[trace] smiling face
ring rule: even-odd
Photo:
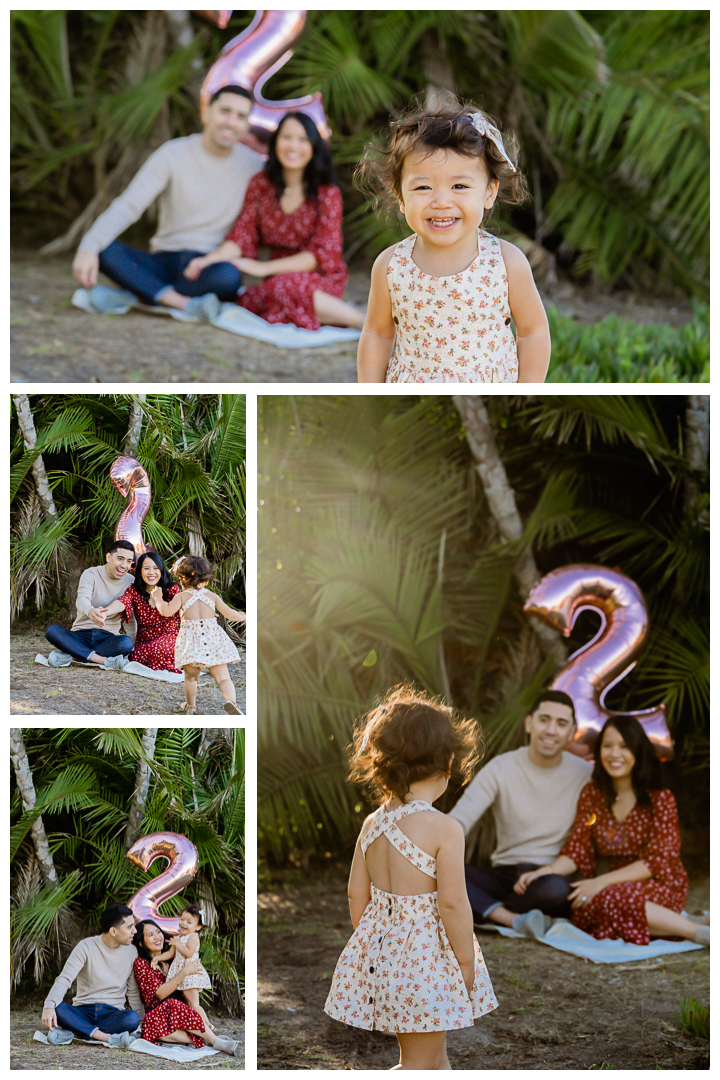
[[[626,777],[631,776],[636,759],[620,733],[615,727],[608,725],[604,730],[600,752],[601,764],[610,777],[615,780]]]
[[[142,579],[148,587],[148,591],[160,582],[161,575],[161,571],[152,558],[148,557],[143,560],[140,571]]]
[[[119,580],[126,576],[130,570],[134,561],[134,553],[125,548],[119,548],[114,551],[106,554],[106,572],[109,578],[113,580]]]
[[[530,756],[534,763],[544,766],[551,766],[559,763],[561,755],[575,733],[575,724],[570,706],[559,702],[548,701],[541,703],[534,712],[526,717],[525,726],[530,738]]]
[[[130,945],[135,935],[135,921],[133,916],[130,915],[125,917],[120,925],[115,927],[111,927],[108,933],[112,937],[121,945]]]
[[[275,145],[275,152],[279,162],[283,169],[294,170],[303,170],[313,158],[313,145],[303,125],[295,117],[290,117],[283,122],[279,128]]]
[[[145,946],[151,954],[158,954],[164,951],[164,937],[162,931],[157,927],[151,924],[146,924],[143,929],[143,938]]]
[[[426,157],[420,152],[411,153],[404,163],[401,184],[400,208],[410,228],[425,242],[435,246],[448,247],[474,236],[483,219],[484,212],[493,206],[499,186],[498,180],[489,180],[483,160],[440,149]]]
[[[235,143],[244,137],[249,129],[249,119],[252,103],[249,99],[233,92],[221,93],[216,101],[206,107],[203,113],[203,122],[204,126],[203,139],[206,148],[215,153],[226,154],[230,152]]]
[[[179,918],[179,923],[180,935],[184,936],[193,933],[197,932],[201,925],[200,920],[194,915],[187,911],[183,911]]]

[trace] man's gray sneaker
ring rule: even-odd
[[[215,294],[209,293],[199,297],[192,297],[184,309],[185,314],[199,320],[212,322],[217,316],[221,307],[221,303],[219,299]]]
[[[132,1043],[139,1037],[133,1032],[123,1032],[121,1033],[109,1035],[108,1046],[125,1049],[128,1049]]]
[[[47,1034],[47,1041],[53,1045],[62,1045],[71,1043],[74,1037],[73,1032],[62,1028],[54,1028]]]
[[[54,650],[49,653],[48,660],[49,665],[53,667],[63,667],[68,666],[71,664],[73,657],[69,654],[56,650]]]
[[[104,667],[107,669],[117,670],[122,671],[129,663],[127,656],[120,655],[105,658]]]

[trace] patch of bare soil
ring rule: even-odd
[[[240,1042],[242,1047],[241,1056],[231,1057],[225,1054],[218,1054],[195,1062],[181,1063],[131,1051],[104,1048],[100,1043],[91,1045],[76,1041],[64,1046],[47,1045],[33,1039],[34,1032],[43,1030],[40,1021],[42,1002],[32,1009],[12,1010],[10,1020],[10,1070],[52,1070],[57,1071],[98,1069],[107,1070],[196,1070],[200,1069],[227,1070],[244,1069],[244,1024],[240,1020],[217,1016],[210,1010],[207,1015],[220,1034],[225,1034]]]
[[[10,715],[171,715],[178,712],[184,703],[183,683],[166,683],[120,672],[89,668],[74,663],[64,668],[50,668],[34,663],[37,653],[47,655],[51,648],[40,630],[11,635],[10,691]],[[210,676],[202,676],[197,695],[198,714],[226,716],[223,708],[224,700],[222,694]],[[244,714],[246,706],[246,665],[244,649],[240,648],[241,661],[229,666],[230,675],[235,685],[238,705]]]
[[[183,324],[169,317],[133,311],[123,316],[90,315],[70,305],[76,284],[71,276],[71,257],[41,258],[36,252],[16,251],[11,260],[11,380],[16,383],[51,382],[193,382],[212,383],[295,382],[356,383],[357,343],[349,342],[308,349],[285,349],[234,335],[205,324]],[[631,294],[604,294],[582,290],[565,282],[543,297],[580,323],[592,324],[612,313],[643,323],[662,322],[678,327],[693,318],[688,304],[669,305],[665,300]],[[370,281],[368,269],[351,269],[345,299],[358,304],[366,304]]]
[[[703,1006],[709,1003],[709,951],[670,955],[645,962],[598,965],[529,940],[505,939],[496,933],[477,931],[500,1008],[475,1023],[474,1028],[451,1032],[448,1037],[449,1058],[454,1069],[588,1069],[602,1066],[619,1069],[709,1069],[709,1043],[680,1029],[675,1019],[682,996],[694,996]],[[259,895],[258,928],[258,1069],[388,1070],[399,1061],[394,1037],[351,1028],[329,1018],[322,1012],[335,963],[352,930],[346,900],[346,877],[337,869],[316,875],[315,881],[264,892]],[[694,912],[709,908],[708,880],[692,884],[686,910]]]

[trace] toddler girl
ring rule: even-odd
[[[452,770],[466,781],[471,774],[479,732],[474,721],[457,719],[451,709],[405,687],[396,688],[356,732],[351,753],[351,781],[370,781],[386,801],[364,821],[356,847],[348,887],[351,918],[356,929],[338,962],[324,1011],[350,1026],[396,1034],[400,1049],[399,1069],[450,1069],[446,1048],[446,1030],[472,1026],[473,1020],[498,1007],[474,932],[464,875],[464,834],[458,822],[434,809],[431,804],[445,791]]]
[[[483,230],[496,200],[519,204],[527,196],[527,185],[506,150],[500,131],[490,117],[448,95],[444,104],[434,110],[418,109],[392,124],[388,147],[368,147],[357,177],[376,193],[376,204],[398,205],[414,235],[385,250],[374,263],[367,315],[358,348],[358,382],[544,382],[550,357],[550,339],[547,319],[526,258],[519,249]],[[517,344],[510,326],[515,323]]]
[[[203,927],[201,908],[193,904],[187,904],[179,917],[179,935],[171,938],[169,949],[153,958],[150,966],[157,968],[160,961],[172,960],[167,976],[168,981],[178,974],[188,960],[199,962],[199,935]],[[202,1015],[204,1022],[214,1030],[199,1002],[199,989],[211,989],[212,985],[207,971],[200,964],[200,970],[195,974],[187,976],[177,989],[182,991],[189,1006]]]
[[[176,563],[172,570],[184,589],[169,602],[163,601],[161,588],[155,587],[151,592],[158,610],[162,616],[174,615],[179,609],[181,622],[175,645],[175,666],[183,669],[186,704],[183,711],[194,716],[198,681],[201,670],[208,669],[226,699],[224,708],[227,713],[241,714],[236,702],[235,689],[227,669],[227,664],[240,660],[238,650],[228,636],[216,623],[215,609],[230,620],[245,621],[245,612],[238,612],[231,608],[217,595],[208,591],[206,587],[212,576],[212,569],[208,561],[199,556],[189,556]]]

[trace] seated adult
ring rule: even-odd
[[[550,864],[522,875],[514,888],[520,896],[547,874],[573,875],[573,890],[570,894],[573,924],[598,939],[620,939],[640,945],[648,944],[651,936],[689,939],[709,946],[709,926],[681,914],[688,894],[688,876],[680,860],[680,836],[675,796],[664,786],[659,759],[642,725],[634,716],[615,716],[606,721],[595,747],[593,776],[580,793],[574,827],[559,856]],[[597,856],[609,858],[610,872],[596,876]]]
[[[252,95],[241,86],[224,86],[214,93],[202,114],[203,132],[169,141],[152,153],[123,194],[114,200],[81,240],[73,265],[75,279],[87,289],[97,284],[98,269],[146,304],[185,309],[192,298],[213,292],[223,301],[235,300],[242,276],[236,267],[220,260],[192,279],[182,275],[190,261],[216,248],[235,219],[251,177],[262,167],[263,157],[237,141],[248,132]],[[147,253],[116,239],[135,221],[158,199],[158,226]]]
[[[269,156],[263,171],[251,179],[240,214],[223,244],[207,256],[193,260],[184,272],[192,281],[214,263],[231,261],[240,271],[266,280],[249,288],[236,300],[241,306],[271,323],[289,323],[315,331],[322,323],[361,329],[365,313],[341,300],[349,276],[342,255],[342,202],[329,150],[312,119],[301,112],[287,113],[269,140]],[[270,259],[264,262],[257,259],[260,244],[270,248]]]
[[[134,615],[138,629],[134,646],[129,659],[138,662],[154,670],[166,670],[182,673],[175,665],[175,644],[180,624],[179,614],[167,617],[160,615],[150,591],[157,585],[163,590],[163,599],[167,602],[180,591],[180,586],[173,581],[161,557],[153,552],[146,552],[138,558],[133,582],[118,600],[113,601],[104,611],[106,617],[121,613],[128,622]]]
[[[565,750],[575,733],[575,713],[572,699],[562,691],[544,690],[524,721],[530,744],[516,750],[498,755],[480,770],[450,813],[461,823],[467,835],[487,809],[491,808],[496,828],[496,845],[489,867],[465,866],[467,890],[475,919],[492,921],[511,927],[519,914],[538,908],[551,917],[568,917],[570,885],[565,877],[555,874],[538,877],[520,894],[513,888],[523,874],[553,862],[571,830],[578,794],[591,776],[592,764]]]
[[[171,1043],[182,1043],[201,1048],[207,1045],[232,1056],[239,1047],[239,1043],[225,1036],[217,1036],[204,1022],[202,1016],[187,1004],[178,988],[185,978],[199,972],[202,967],[200,961],[187,960],[178,973],[171,978],[167,978],[168,964],[164,961],[156,961],[157,967],[152,966],[153,959],[158,957],[165,949],[164,935],[161,929],[152,920],[143,920],[136,925],[138,958],[134,962],[134,971],[146,1009],[142,1029],[144,1038],[159,1045],[164,1042]]]
[[[133,965],[138,953],[132,944],[135,933],[134,918],[130,907],[114,904],[106,909],[100,920],[101,934],[79,941],[45,999],[41,1023],[48,1031],[48,1041],[56,1045],[70,1043],[74,1036],[84,1039],[92,1039],[127,1049],[136,1036],[132,1034],[138,1028],[140,1021],[137,1009],[142,1009],[139,991],[133,972]],[[73,980],[77,980],[77,992],[70,1006],[63,999]],[[126,1009],[126,996],[132,1008]]]
[[[115,540],[105,555],[105,565],[89,568],[80,577],[76,601],[77,615],[70,631],[56,624],[48,627],[44,636],[56,649],[49,654],[49,665],[56,667],[68,666],[74,659],[94,663],[106,668],[122,669],[133,646],[132,638],[124,634],[120,615],[116,614],[106,617],[103,610],[121,595],[133,581],[130,570],[135,560],[135,550],[128,540]]]

